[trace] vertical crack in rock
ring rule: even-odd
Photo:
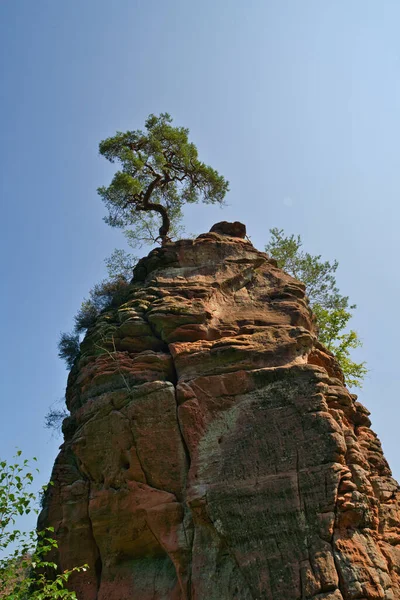
[[[90,530],[91,536],[95,545],[97,553],[97,558],[94,565],[95,574],[97,582],[97,594],[100,588],[102,570],[103,568],[101,554],[99,546],[97,544],[96,539],[94,535],[93,529],[93,525],[89,511],[88,516],[90,526]],[[91,497],[91,489],[92,485],[89,480],[89,502]]]
[[[181,425],[178,412],[179,406],[177,394],[177,385],[175,384],[175,390],[176,412],[176,419],[178,426],[186,458],[188,467],[186,472],[188,472],[190,468],[191,460],[189,450],[184,437],[182,429],[182,425]],[[173,357],[171,354],[172,361],[173,367],[174,365],[175,375],[176,373],[176,369]]]
[[[335,547],[335,542],[334,535],[335,537],[335,532],[333,529],[331,539],[331,543],[330,541],[332,552],[333,558],[338,580],[338,586],[337,588],[340,592],[343,598],[346,599],[344,592],[343,586],[342,575],[337,556],[337,551]],[[335,526],[337,526],[338,520],[338,492],[336,495],[334,507],[334,520]],[[339,484],[338,487],[339,489]]]
[[[178,403],[177,390],[178,376],[173,356],[168,345],[168,355],[170,356],[173,368],[173,379],[171,382],[174,387],[174,395],[176,406],[175,413],[176,421],[178,428],[187,463],[186,476],[190,468],[190,454],[182,430],[179,418],[178,411],[179,406]],[[185,586],[181,579],[177,571],[177,577],[182,590],[183,597],[182,600],[191,600],[192,595],[191,590],[191,571],[189,565],[189,571],[187,585]],[[149,320],[146,311],[143,316],[150,327],[154,336],[162,342],[165,343],[161,336]],[[192,537],[192,541],[190,544],[188,538],[183,516],[182,526],[187,546],[190,548],[190,555],[188,560],[191,564],[191,555],[193,543],[193,534]],[[187,509],[186,499],[183,497],[182,502],[183,512]]]
[[[180,433],[183,447],[184,449],[188,464],[188,471],[190,467],[190,454],[184,437],[182,431],[179,419],[178,412],[179,404],[178,406],[177,390],[178,376],[175,363],[174,358],[171,352],[169,345],[166,345],[166,351],[168,354],[170,356],[173,368],[173,378],[171,382],[174,386],[175,393],[176,409],[176,418]],[[146,311],[143,315],[145,320],[148,324],[154,336],[155,337],[161,341],[159,342],[165,343],[165,342],[154,326],[149,320],[148,316]]]
[[[81,344],[82,353],[69,378],[67,394],[71,417],[54,471],[55,489],[46,497],[41,526],[63,524],[57,531],[61,569],[88,561],[92,569],[70,581],[80,600],[298,600],[304,598],[330,600],[394,600],[400,597],[400,498],[398,484],[393,480],[365,408],[344,387],[343,376],[335,359],[316,339],[313,319],[301,284],[283,272],[248,241],[215,231],[191,240],[182,240],[156,249],[138,263],[126,303],[100,315]]]

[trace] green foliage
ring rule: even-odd
[[[128,289],[128,283],[124,277],[120,277],[110,280],[104,280],[92,288],[89,293],[89,299],[84,300],[75,318],[75,327],[74,329],[77,334],[84,332],[90,327],[94,325],[99,314],[103,311],[112,307],[113,303],[117,304],[122,303]]]
[[[134,256],[121,249],[115,249],[109,258],[105,259],[105,262],[108,274],[110,280],[124,280],[128,281],[132,279],[133,269],[138,260],[137,257]]]
[[[338,262],[321,261],[321,255],[313,256],[301,250],[302,244],[300,236],[285,236],[284,231],[277,228],[270,229],[271,238],[266,247],[266,251],[277,261],[279,267],[283,269],[295,278],[305,284],[309,299],[312,306],[319,305],[325,308],[332,308],[338,304],[348,306],[348,298],[340,295],[336,283],[335,273],[338,266]]]
[[[105,280],[100,283],[95,285],[89,292],[89,298],[83,301],[78,312],[74,318],[75,324],[73,333],[61,333],[58,345],[58,356],[65,360],[68,368],[72,368],[73,365],[80,352],[80,346],[79,335],[95,324],[98,315],[103,311],[119,305],[126,301],[129,290],[129,284],[122,275],[110,280]]]
[[[158,241],[159,241],[159,219],[160,218],[148,211],[147,213],[138,213],[135,226],[129,229],[125,229],[123,233],[129,246],[134,249],[140,248],[144,245],[151,245]],[[169,222],[169,227],[168,238],[181,238],[185,233],[185,229],[180,220],[181,216],[180,217]]]
[[[97,190],[109,211],[105,221],[112,226],[128,229],[131,243],[136,244],[146,240],[166,242],[171,231],[171,227],[177,227],[182,217],[182,207],[187,203],[205,202],[222,204],[228,188],[228,182],[212,168],[199,161],[197,147],[188,140],[189,129],[171,126],[172,118],[166,112],[158,116],[150,115],[145,124],[146,131],[137,130],[124,133],[118,131],[115,136],[102,141],[99,146],[100,154],[113,163],[120,163],[121,170],[117,171],[108,187],[101,187]],[[157,235],[157,224],[156,215],[162,222]]]
[[[57,547],[57,543],[52,536],[54,529],[50,527],[40,531],[33,531],[27,534],[19,530],[16,526],[18,517],[29,514],[31,511],[38,512],[34,507],[36,500],[36,495],[32,492],[33,476],[29,461],[21,459],[21,451],[18,451],[13,463],[8,465],[7,461],[0,461],[0,552],[2,556],[0,560],[0,597],[10,600],[50,600],[62,598],[70,600],[77,598],[74,592],[69,592],[66,586],[69,578],[74,571],[87,570],[87,565],[58,573],[56,564],[46,559],[49,553]]]
[[[129,282],[123,277],[119,277],[108,280],[104,280],[98,284],[95,285],[89,293],[91,300],[99,312],[107,309],[113,306],[118,306],[126,300],[129,289]]]
[[[97,190],[108,210],[108,216],[104,219],[112,226],[123,228],[129,245],[135,247],[145,242],[168,241],[170,235],[179,235],[183,204],[199,202],[222,204],[228,188],[228,182],[212,168],[199,161],[196,146],[188,140],[189,129],[171,126],[172,119],[166,112],[158,116],[150,115],[145,124],[146,131],[137,130],[124,133],[119,132],[114,136],[102,141],[99,146],[100,154],[112,163],[117,162],[120,166],[108,187],[102,187]],[[101,312],[124,302],[136,257],[121,250],[115,250],[106,263],[110,278],[96,285],[89,293],[89,298],[85,299],[75,317],[74,332],[62,333],[58,344],[59,356],[66,361],[68,368],[72,368],[80,350],[79,335],[94,325],[98,316]]]
[[[360,388],[367,372],[365,362],[357,363],[350,358],[350,351],[363,345],[354,330],[347,331],[348,324],[356,305],[350,305],[348,296],[342,296],[337,286],[335,274],[338,266],[336,259],[333,263],[321,260],[321,255],[312,256],[302,250],[302,242],[300,236],[286,236],[283,230],[274,228],[270,230],[271,238],[266,247],[266,251],[277,260],[278,266],[297,279],[305,284],[311,307],[316,317],[318,326],[318,338],[336,357],[344,374],[347,385]]]
[[[313,310],[316,316],[319,329],[319,339],[330,351],[334,353],[342,369],[346,382],[349,387],[362,387],[362,382],[368,371],[365,365],[365,362],[357,363],[351,360],[350,355],[351,350],[363,346],[355,330],[345,331],[352,316],[351,312],[345,308],[339,307],[328,309],[322,307],[321,305],[315,304]],[[357,308],[353,304],[350,309]]]
[[[94,302],[90,299],[85,299],[82,303],[80,308],[74,318],[75,323],[74,330],[78,334],[83,332],[95,324],[98,314],[98,310]]]
[[[79,337],[79,333],[61,333],[60,338],[58,344],[58,356],[66,361],[68,368],[72,368],[75,360],[79,354],[80,350]]]

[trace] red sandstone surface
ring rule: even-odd
[[[54,526],[59,545],[56,559],[62,570],[88,562],[90,569],[71,580],[79,600],[301,600],[391,600],[400,599],[400,532],[399,489],[383,456],[380,443],[370,428],[369,413],[346,388],[336,360],[316,341],[314,324],[302,284],[282,272],[265,254],[256,250],[236,223],[235,238],[226,226],[192,240],[182,240],[153,251],[138,263],[126,303],[102,314],[81,345],[81,354],[69,376],[66,401],[71,414],[64,424],[65,439],[55,464],[40,524]]]

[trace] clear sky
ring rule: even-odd
[[[396,477],[400,477],[398,445],[400,412],[398,376],[399,299],[400,157],[400,3],[396,0],[246,0],[157,0],[34,0],[4,0],[0,2],[1,125],[0,190],[2,203],[1,266],[3,289],[0,297],[2,321],[0,456],[10,457],[16,445],[28,456],[38,456],[42,482],[47,481],[60,441],[42,427],[48,407],[64,395],[67,373],[57,354],[58,333],[72,329],[73,316],[89,289],[105,276],[104,258],[123,243],[121,233],[103,223],[104,209],[95,188],[110,181],[111,167],[97,152],[98,142],[118,130],[141,128],[148,113],[170,112],[176,124],[188,126],[202,158],[230,180],[229,206],[222,211],[215,207],[195,206],[186,211],[187,231],[201,233],[221,219],[244,221],[254,245],[263,250],[271,227],[277,226],[302,236],[306,250],[340,262],[338,277],[341,290],[358,305],[354,324],[365,344],[356,357],[367,360],[370,372],[359,399],[372,411],[372,421]]]

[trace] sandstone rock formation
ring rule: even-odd
[[[219,228],[194,240],[182,240],[154,250],[137,264],[126,302],[102,314],[86,336],[68,381],[67,404],[72,415],[64,423],[65,441],[57,458],[40,523],[55,526],[59,547],[58,563],[64,569],[88,562],[90,569],[71,580],[79,600],[301,600],[400,599],[400,530],[399,489],[384,458],[379,441],[370,428],[369,413],[345,387],[337,361],[316,341],[314,323],[304,293],[304,286],[277,268],[274,262],[241,237],[231,237],[232,230]]]

